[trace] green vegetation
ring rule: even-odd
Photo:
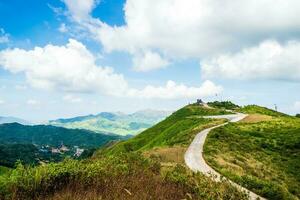
[[[261,195],[270,199],[296,199],[300,198],[300,119],[293,117],[262,107],[252,105],[241,108],[241,111],[248,113],[254,113],[272,116],[270,119],[257,122],[245,120],[245,122],[236,123],[232,123],[214,130],[209,134],[206,142],[204,151],[205,157],[209,164],[222,174],[227,177],[249,189]]]
[[[226,122],[221,119],[207,119],[200,116],[224,114],[231,113],[225,110],[234,105],[227,102],[219,102],[209,107],[192,104],[184,107],[162,121],[133,138],[126,141],[116,142],[110,142],[90,158],[95,149],[88,151],[77,160],[67,159],[59,163],[52,163],[35,167],[18,164],[16,169],[10,170],[0,168],[0,199],[45,199],[54,200],[73,199],[77,200],[82,199],[247,199],[246,195],[238,190],[226,181],[215,182],[211,177],[207,177],[200,173],[194,174],[184,166],[183,155],[195,135],[203,129]],[[300,178],[299,174],[300,164],[300,118],[293,117],[262,107],[251,105],[234,109],[250,114],[248,118],[238,123],[230,123],[226,126],[215,129],[208,135],[204,151],[207,162],[223,175],[259,194],[270,199],[298,199],[300,195]],[[139,126],[133,123],[132,127],[138,128]],[[105,117],[112,119],[112,114]]]
[[[300,118],[300,114],[297,114],[294,116]]]
[[[216,101],[212,102],[208,102],[207,104],[212,107],[217,108],[225,109],[230,110],[234,110],[240,108],[239,106],[235,104],[230,101]]]
[[[192,174],[182,166],[178,165],[167,170],[162,171],[159,162],[151,159],[147,159],[136,153],[130,153],[117,156],[102,157],[102,159],[81,161],[69,160],[59,163],[40,166],[33,168],[24,166],[20,164],[11,173],[0,176],[0,199],[18,199],[22,200],[33,199],[114,199],[178,199],[236,199],[240,200],[247,199],[247,196],[239,191],[226,181],[218,182],[213,181],[212,179],[201,174]]]
[[[157,147],[184,146],[188,146],[191,142],[196,134],[205,128],[210,127],[223,122],[225,120],[219,120],[207,119],[199,117],[200,116],[210,115],[227,114],[227,112],[221,109],[215,109],[207,108],[194,104],[183,107],[183,108],[174,113],[163,121],[141,133],[135,137],[126,141],[121,142],[116,144],[109,148],[102,150],[105,152],[110,153],[108,154],[115,153],[148,150]]]
[[[163,119],[171,113],[166,111],[145,110],[130,114],[116,113],[112,113],[104,112],[97,115],[91,115],[67,119],[63,119],[53,120],[49,122],[52,125],[64,127],[69,128],[73,128],[71,129],[77,128],[89,130],[100,133],[110,133],[118,135],[135,135],[141,132],[157,123]]]
[[[35,126],[27,126],[16,123],[9,124],[0,124],[0,166],[4,166],[13,168],[18,160],[26,165],[36,165],[45,162],[56,162],[61,161],[66,157],[73,157],[76,151],[77,147],[83,148],[84,152],[80,157],[80,159],[85,158],[92,155],[95,150],[94,148],[98,148],[110,141],[124,139],[123,137],[115,135],[107,135],[95,133],[90,131],[77,129],[71,130],[65,128],[41,125]],[[61,144],[62,142],[68,149],[62,152],[51,153],[52,148],[57,149]]]
[[[6,173],[9,173],[11,169],[7,167],[1,166],[0,167],[0,176]]]
[[[16,123],[9,124],[0,124],[0,144],[15,144],[13,143],[28,144],[44,145],[55,146],[59,146],[63,142],[67,146],[93,147],[98,147],[112,140],[123,139],[122,137],[114,135],[97,134],[93,132],[85,130],[75,129],[68,129],[60,127],[50,126],[45,125],[27,126]]]
[[[285,116],[289,116],[283,113],[278,112],[268,108],[255,105],[247,105],[249,106],[245,106],[239,109],[238,111],[243,113],[252,114],[260,114],[272,116],[276,117]]]
[[[39,153],[38,149],[34,145],[30,144],[0,144],[0,165],[3,166],[10,167],[14,167],[16,162],[16,161],[21,160],[25,164],[36,164],[38,163]]]
[[[239,191],[229,183],[225,181],[220,182],[216,182],[211,178],[199,173],[195,174],[182,165],[174,163],[169,166],[162,165],[161,160],[151,154],[145,157],[145,153],[160,147],[163,152],[184,152],[186,148],[197,132],[209,126],[221,123],[225,120],[219,120],[205,119],[198,116],[203,115],[225,114],[227,112],[221,109],[204,108],[198,105],[189,105],[174,113],[168,118],[132,139],[125,142],[118,142],[113,144],[104,150],[98,151],[96,155],[91,158],[83,160],[72,160],[68,159],[59,163],[52,163],[35,167],[25,166],[19,163],[17,168],[5,173],[0,176],[0,199],[73,199],[77,200],[82,199],[239,199],[247,199],[247,195]],[[139,151],[143,151],[141,155]]]

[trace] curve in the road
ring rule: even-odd
[[[203,155],[203,151],[205,140],[208,134],[211,130],[219,127],[228,124],[228,122],[223,124],[212,127],[204,130],[197,134],[196,136],[188,148],[185,154],[184,159],[187,166],[193,171],[198,172],[198,171],[203,173],[207,175],[212,175],[219,181],[221,177],[221,175],[208,165],[204,159]],[[236,114],[226,115],[210,116],[206,116],[203,118],[225,118],[229,120],[229,122],[237,122],[243,119],[248,115],[245,114],[238,113]],[[264,198],[239,185],[229,180],[228,180],[230,183],[239,189],[248,193],[251,200],[262,199],[262,200],[266,198]]]

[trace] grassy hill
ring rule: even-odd
[[[76,128],[90,130],[95,132],[104,133],[112,133],[118,135],[135,135],[141,132],[157,123],[163,119],[171,113],[167,111],[143,110],[144,111],[139,111],[132,114],[114,113],[105,112],[94,115],[89,115],[66,119],[59,119],[50,121],[49,124],[73,129]]]
[[[119,142],[101,151],[96,155],[90,159],[80,161],[74,160],[66,160],[60,163],[56,163],[34,167],[25,167],[19,164],[17,168],[0,176],[0,198],[5,199],[76,199],[171,199],[235,199],[240,200],[247,199],[247,195],[239,191],[226,181],[216,182],[214,180],[199,173],[193,173],[184,166],[179,164],[174,159],[172,165],[165,165],[166,160],[161,160],[161,158],[153,155],[157,148],[167,150],[171,148],[180,148],[185,149],[196,133],[206,127],[215,125],[224,121],[222,120],[213,120],[201,118],[201,115],[223,114],[228,113],[221,109],[205,108],[198,105],[189,105],[174,113],[166,119],[132,139],[125,142]]]
[[[215,108],[208,108],[194,104],[184,107],[154,126],[141,133],[135,137],[123,142],[116,144],[111,147],[104,150],[107,154],[114,154],[122,152],[139,151],[143,151],[161,147],[161,148],[168,147],[187,147],[191,142],[196,134],[205,128],[213,126],[221,123],[225,120],[217,120],[201,118],[200,116],[215,115],[228,114],[228,112],[223,109]]]
[[[296,199],[300,198],[300,119],[283,114],[270,109],[254,105],[252,105],[241,108],[240,111],[250,114],[247,118],[238,123],[232,123],[224,127],[213,130],[208,136],[204,149],[205,157],[209,164],[222,174],[227,177],[261,195],[271,199]]]

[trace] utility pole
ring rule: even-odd
[[[275,111],[277,111],[277,106],[278,105],[274,104],[275,108]]]

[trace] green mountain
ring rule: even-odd
[[[78,146],[83,148],[86,147],[98,147],[108,142],[108,141],[122,139],[123,137],[115,135],[97,134],[91,131],[86,130],[74,129],[69,129],[47,125],[37,125],[31,126],[23,125],[16,123],[12,123],[10,124],[4,124],[0,125],[0,143],[4,144],[15,143],[43,145],[58,146],[62,143],[67,146]]]
[[[95,132],[104,133],[112,133],[118,135],[135,135],[152,126],[162,120],[171,113],[167,111],[143,110],[144,111],[139,111],[132,114],[115,113],[103,112],[96,115],[89,115],[66,119],[60,119],[48,121],[50,125],[58,126],[75,129],[76,128],[90,130]]]
[[[124,139],[126,138],[120,136],[97,133],[92,132],[92,131],[76,129],[69,129],[47,125],[35,125],[33,126],[23,125],[16,123],[12,123],[8,124],[0,124],[0,165],[9,167],[13,167],[18,159],[25,164],[37,164],[41,161],[60,161],[67,156],[71,156],[75,153],[77,148],[81,148],[87,150],[93,148],[98,148],[111,141]],[[57,149],[63,144],[68,150],[65,152],[58,151],[52,154],[52,148]]]

